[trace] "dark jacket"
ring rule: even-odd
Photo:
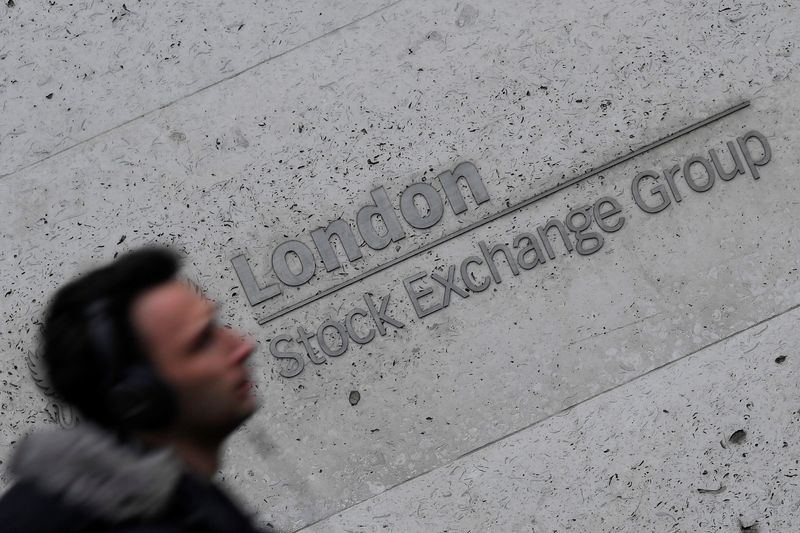
[[[11,464],[11,469],[18,482],[0,499],[0,530],[4,533],[171,533],[187,532],[208,533],[256,533],[248,518],[213,484],[186,473],[176,458],[169,451],[145,452],[121,443],[113,435],[83,423],[78,429],[32,435],[19,446]]]

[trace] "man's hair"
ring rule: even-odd
[[[57,291],[45,311],[42,329],[42,355],[52,386],[62,399],[73,405],[87,418],[106,427],[115,428],[119,426],[119,422],[107,407],[105,384],[115,370],[140,361],[149,361],[130,319],[131,303],[146,290],[174,279],[179,268],[179,258],[167,248],[149,247],[130,252],[108,265],[95,269],[66,284]],[[111,334],[100,343],[92,325],[91,307],[102,301],[103,320]]]

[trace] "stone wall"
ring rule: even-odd
[[[52,397],[42,380],[35,335],[42,307],[54,289],[77,272],[153,241],[173,246],[185,256],[185,273],[219,303],[223,318],[250,334],[260,346],[251,362],[263,408],[230,441],[221,478],[261,520],[289,531],[738,531],[790,531],[797,520],[798,394],[799,248],[797,224],[800,115],[797,42],[800,13],[791,3],[714,2],[474,3],[417,0],[254,4],[15,2],[0,7],[0,150],[2,298],[0,459],[4,465],[20,435],[51,424],[74,425],[76,415]],[[374,191],[385,191],[385,222],[357,214],[363,206],[381,207]],[[458,178],[474,169],[477,179],[446,190],[448,172]],[[364,235],[367,221],[390,236],[379,245]],[[339,218],[340,235],[329,247],[321,230]],[[285,243],[311,260],[301,264]]]

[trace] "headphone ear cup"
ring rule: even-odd
[[[112,386],[108,394],[109,410],[125,429],[144,430],[153,430],[162,428],[168,425],[175,417],[177,410],[176,398],[172,391],[154,372],[150,367],[141,364],[132,366],[126,369],[118,382]]]

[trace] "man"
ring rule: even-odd
[[[137,532],[255,532],[251,523],[210,480],[219,468],[219,451],[226,437],[257,409],[244,363],[254,349],[251,342],[216,321],[214,306],[187,283],[177,279],[178,260],[166,249],[154,248],[135,251],[62,287],[55,295],[45,313],[42,330],[43,358],[54,389],[83,415],[77,430],[30,435],[17,449],[10,466],[17,483],[0,499],[0,529],[4,532]]]

